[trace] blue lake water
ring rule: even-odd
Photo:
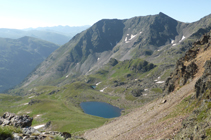
[[[101,117],[106,118],[110,118],[119,117],[121,114],[121,109],[117,107],[116,107],[104,102],[98,102],[92,101],[90,102],[84,102],[80,103],[80,105],[83,110],[86,114],[88,114]]]

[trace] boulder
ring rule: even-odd
[[[20,116],[16,115],[13,113],[6,112],[1,118],[0,116],[0,124],[7,125],[11,125],[17,127],[23,127],[21,128],[26,127],[30,127],[32,123],[33,119],[34,118],[32,118],[27,115]]]
[[[49,121],[45,124],[44,128],[46,129],[50,127],[51,123],[51,121]]]
[[[142,92],[145,90],[141,89],[133,89],[131,92],[134,97],[138,97],[142,95]]]
[[[69,138],[71,138],[71,134],[67,132],[62,132],[61,135],[63,137],[66,139]]]
[[[111,57],[108,63],[109,65],[114,66],[119,63],[118,62],[116,59],[112,58]]]
[[[32,105],[38,103],[40,103],[42,101],[33,99],[27,104]]]
[[[41,134],[38,130],[32,127],[27,127],[22,129],[23,134],[29,135],[34,134]]]

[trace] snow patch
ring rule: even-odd
[[[146,96],[148,94],[143,94],[143,96]]]
[[[178,45],[175,43],[173,44],[171,45],[173,46]]]
[[[174,42],[173,38],[172,40],[171,38],[171,44],[175,43]]]
[[[140,34],[142,33],[141,31]]]
[[[108,87],[106,87],[101,90],[100,91],[100,92],[104,92],[104,90]]]
[[[23,103],[25,104],[21,104],[24,105],[28,105],[28,103]]]
[[[125,39],[125,43],[127,40],[127,36]]]
[[[136,82],[138,79],[135,79]]]
[[[160,76],[157,78],[160,79]]]
[[[147,91],[149,89],[144,89],[144,91]]]
[[[185,38],[185,36],[183,36],[181,40],[178,42],[182,42]]]
[[[157,79],[153,81],[159,81]]]
[[[136,35],[132,35],[131,33],[131,38],[128,40],[132,40],[135,36],[136,38]]]
[[[29,96],[31,97],[27,97],[29,98],[33,98],[35,96]]]
[[[126,35],[129,36],[129,34]]]
[[[37,118],[41,116],[40,114],[39,114],[34,117]]]
[[[156,50],[159,51],[161,50]]]
[[[68,76],[70,75],[66,75],[66,78],[70,77]]]
[[[100,84],[102,82],[98,82],[97,84],[96,82],[96,86]]]
[[[35,129],[37,129],[41,128],[45,126],[45,124],[40,125],[34,126]]]
[[[101,58],[96,59],[99,60]]]
[[[159,82],[155,82],[158,83],[164,83],[166,81],[157,81]]]

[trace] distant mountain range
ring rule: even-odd
[[[34,38],[30,37],[21,37],[23,38],[15,39],[10,39],[0,38],[0,74],[1,72],[0,79],[0,92],[4,92],[3,91],[13,87],[20,83],[25,77],[35,69],[35,67],[47,58],[52,52],[56,50],[59,46],[49,42]]]
[[[0,37],[5,38],[17,39],[26,36],[28,36],[41,39],[44,40],[60,45],[62,45],[66,43],[75,35],[88,28],[90,26],[86,25],[88,26],[71,27],[67,26],[59,26],[49,27],[31,28],[21,30],[17,29],[11,29],[1,28],[0,31]]]

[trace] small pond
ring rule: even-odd
[[[80,103],[80,105],[83,110],[86,114],[88,114],[101,117],[106,118],[110,118],[119,117],[121,114],[121,109],[117,107],[111,105],[107,103],[103,102],[89,101],[91,102],[84,102]]]

